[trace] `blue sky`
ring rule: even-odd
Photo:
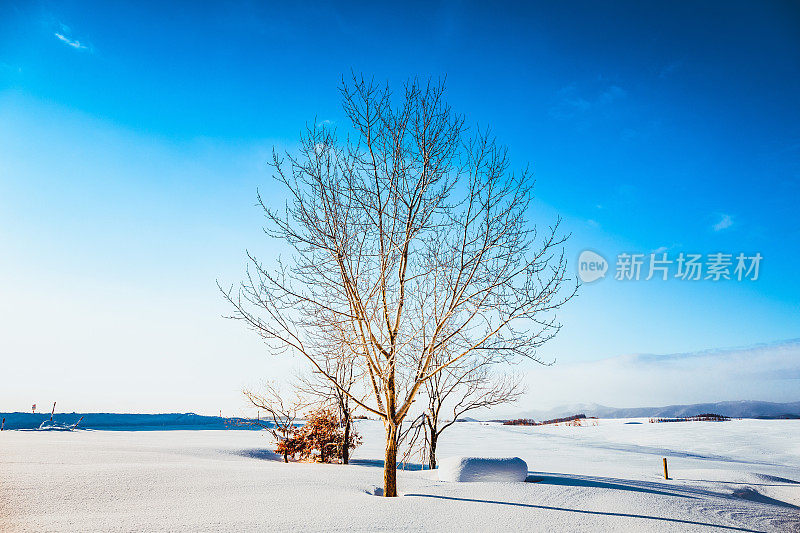
[[[260,212],[254,207],[256,186],[276,199],[265,162],[272,147],[292,149],[305,122],[327,119],[344,128],[336,83],[352,69],[397,85],[410,76],[447,76],[449,101],[473,123],[490,124],[518,168],[529,162],[537,179],[536,222],[547,224],[559,213],[572,236],[568,250],[573,263],[582,249],[595,249],[611,261],[620,252],[762,253],[761,277],[755,282],[601,281],[583,286],[579,297],[561,316],[565,329],[542,353],[567,365],[638,353],[679,354],[800,338],[800,216],[800,8],[795,2],[623,3],[516,4],[422,3],[399,6],[353,3],[347,5],[240,3],[199,8],[197,3],[0,2],[0,8],[0,261],[3,333],[0,343],[6,383],[0,393],[0,410],[22,410],[35,401],[58,400],[79,410],[230,412],[241,407],[238,389],[265,377],[288,375],[299,363],[269,356],[250,332],[219,317],[227,311],[216,292],[215,279],[231,283],[241,278],[245,247],[268,257],[280,249],[262,237]],[[752,399],[797,400],[765,383]],[[705,401],[741,399],[733,385],[728,395],[717,388]],[[530,367],[531,380],[547,379],[547,369]],[[647,404],[642,395],[618,401]],[[530,402],[550,402],[533,394]]]

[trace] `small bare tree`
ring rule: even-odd
[[[332,343],[326,357],[319,361],[325,372],[312,371],[310,375],[299,375],[295,387],[302,400],[304,407],[325,407],[334,409],[337,414],[339,422],[343,432],[343,444],[340,452],[343,464],[349,464],[351,434],[353,430],[353,417],[358,405],[350,397],[356,393],[356,383],[360,377],[357,375],[358,367],[353,360],[353,354],[346,352],[350,345],[338,343]],[[339,386],[335,386],[326,376],[334,376]]]
[[[284,457],[284,461],[288,463],[289,451],[292,447],[285,444],[295,435],[297,429],[295,422],[298,417],[301,406],[299,400],[287,401],[282,397],[278,388],[270,383],[266,383],[264,392],[259,394],[246,389],[242,392],[249,402],[258,409],[264,411],[267,416],[263,419],[259,416],[249,422],[260,426],[269,432],[278,445]]]
[[[268,267],[251,254],[247,275],[238,291],[221,289],[239,318],[260,334],[273,350],[297,353],[361,408],[381,418],[385,427],[384,496],[397,496],[396,475],[398,431],[425,383],[447,368],[475,353],[490,351],[509,361],[524,357],[538,361],[537,350],[561,329],[553,313],[576,293],[569,283],[558,221],[541,235],[529,222],[533,182],[528,172],[510,173],[506,150],[486,131],[469,131],[462,116],[455,114],[445,102],[443,84],[409,81],[397,97],[388,89],[356,76],[341,87],[343,109],[354,129],[340,142],[335,130],[324,124],[308,126],[297,152],[273,156],[274,176],[290,196],[284,210],[273,210],[258,196],[267,218],[266,234],[287,243],[294,250],[290,262]],[[358,384],[370,397],[348,392],[338,377],[324,369],[326,344],[333,338],[347,344],[357,368]],[[449,360],[435,363],[434,356],[447,345]]]
[[[477,363],[476,366],[459,364],[449,366],[432,377],[425,385],[428,403],[423,415],[426,442],[425,446],[430,469],[437,468],[437,446],[440,435],[466,413],[471,411],[516,401],[525,392],[521,380],[515,376],[507,374],[500,374],[492,369],[488,363]],[[453,417],[448,420],[442,419],[443,411],[448,407],[452,408],[448,412]]]

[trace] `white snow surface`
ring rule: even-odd
[[[461,531],[800,531],[800,420],[736,420],[721,423],[701,422],[650,424],[645,420],[603,419],[588,427],[554,426],[528,427],[458,422],[442,434],[438,447],[441,456],[519,456],[532,468],[525,483],[450,483],[438,481],[436,471],[398,471],[399,498],[376,497],[382,482],[383,428],[380,422],[359,421],[358,429],[365,441],[350,465],[283,463],[272,453],[267,433],[254,431],[76,431],[64,432],[0,431],[0,532],[95,531]],[[671,480],[663,479],[662,456],[668,459]]]
[[[518,457],[506,458],[490,458],[456,456],[444,458],[437,462],[438,479],[442,481],[457,482],[524,482],[528,476],[528,468],[526,462]]]

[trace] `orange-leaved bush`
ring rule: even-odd
[[[298,431],[295,440],[300,441],[301,445],[297,452],[304,458],[315,458],[321,462],[331,462],[335,460],[341,460],[345,444],[349,449],[353,449],[361,443],[361,438],[353,429],[348,436],[348,442],[345,443],[345,436],[338,419],[334,411],[326,408],[320,408],[310,414],[306,423]],[[286,445],[295,443],[290,442]]]
[[[288,462],[288,457],[292,457],[294,459],[297,454],[302,454],[305,445],[303,440],[298,431],[296,431],[291,435],[279,440],[275,452],[283,456],[285,461]]]

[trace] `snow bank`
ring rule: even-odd
[[[442,481],[467,482],[520,482],[526,479],[528,472],[527,463],[518,457],[508,458],[488,458],[455,456],[441,460],[438,468],[439,478]]]

